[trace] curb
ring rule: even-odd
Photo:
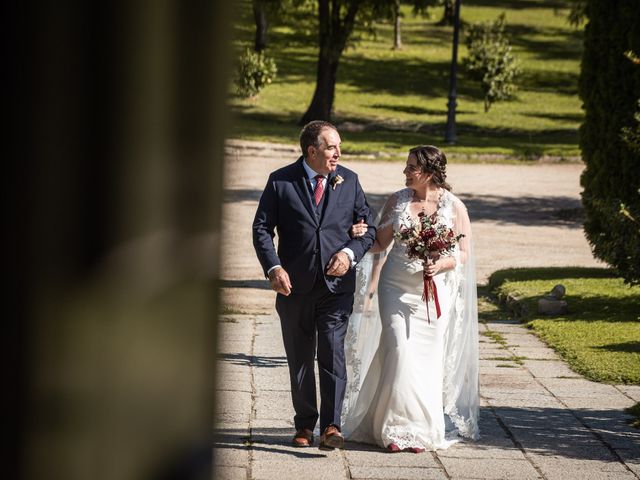
[[[496,153],[473,154],[465,153],[451,153],[447,155],[449,159],[464,163],[501,163],[513,161],[519,164],[556,164],[560,163],[573,164],[580,164],[583,160],[578,156],[560,156],[546,155],[530,157]],[[277,143],[265,141],[247,140],[230,138],[225,140],[225,149],[227,153],[266,151],[296,155],[301,152],[297,143]],[[346,160],[374,160],[404,158],[405,153],[379,151],[374,153],[367,153],[363,152],[346,154],[341,155]]]

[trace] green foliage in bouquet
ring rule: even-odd
[[[585,112],[585,120],[580,129],[580,146],[586,167],[580,180],[583,187],[582,198],[586,218],[584,226],[586,236],[592,247],[594,255],[612,265],[629,284],[640,284],[640,229],[638,223],[640,216],[640,132],[636,107],[640,92],[640,65],[634,64],[633,57],[624,53],[630,50],[640,52],[640,11],[637,0],[623,0],[613,3],[596,0],[587,0],[585,11],[588,19],[586,27],[579,90]]]
[[[514,55],[505,31],[505,16],[503,12],[494,22],[482,22],[471,25],[466,32],[465,36],[468,49],[468,57],[465,58],[464,63],[472,78],[480,82],[482,91],[484,95],[484,107],[486,113],[490,108],[492,103],[511,98],[516,90],[516,79],[520,72],[518,67],[518,63]]]
[[[248,48],[243,55],[239,58],[235,81],[238,95],[245,98],[257,96],[261,90],[275,79],[277,71],[276,63],[272,58],[268,57],[263,53],[257,53]]]

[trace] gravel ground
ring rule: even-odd
[[[580,191],[579,179],[583,164],[542,163],[523,165],[451,163],[448,168],[448,181],[452,184],[454,193],[464,201],[469,211],[474,235],[478,283],[484,283],[492,272],[504,268],[558,266],[602,266],[592,255],[581,226]],[[252,246],[251,225],[260,195],[270,172],[295,160],[299,151],[296,146],[250,142],[230,141],[227,146],[227,160],[225,176],[225,199],[223,221],[222,291],[223,301],[229,310],[248,313],[271,313],[275,296],[264,279]],[[404,187],[403,164],[398,162],[349,160],[346,155],[340,163],[359,174],[361,183],[371,205],[379,210],[389,194]]]

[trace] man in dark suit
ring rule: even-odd
[[[352,225],[361,221],[373,225],[370,210],[356,174],[339,165],[341,139],[335,127],[325,121],[312,121],[304,127],[299,138],[303,155],[295,162],[272,173],[262,194],[253,224],[253,239],[256,252],[263,269],[277,295],[276,308],[280,318],[285,349],[289,366],[296,433],[293,439],[293,446],[305,447],[313,445],[313,432],[319,416],[321,436],[320,446],[326,448],[343,448],[344,442],[340,429],[340,419],[346,384],[344,341],[349,317],[352,311],[355,286],[355,265],[372,245],[375,238],[375,228],[370,226],[364,235],[352,239],[349,234]],[[317,406],[314,367],[317,342],[321,402],[319,415]],[[278,250],[273,246],[276,232],[278,237]]]

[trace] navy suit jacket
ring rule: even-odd
[[[371,212],[356,174],[352,171],[339,165],[336,171],[329,174],[324,193],[326,202],[321,218],[316,217],[316,208],[313,204],[302,156],[297,161],[272,173],[262,194],[253,224],[253,243],[266,277],[269,269],[279,264],[288,272],[292,285],[292,293],[308,293],[313,287],[317,273],[323,275],[327,286],[332,293],[355,292],[355,269],[351,268],[343,277],[326,276],[326,267],[332,255],[346,247],[352,249],[357,263],[373,244],[375,237],[375,229]],[[369,225],[367,233],[361,237],[350,238],[350,226],[362,219]],[[337,174],[343,178],[343,182],[332,187],[332,180]],[[278,237],[278,251],[273,244],[276,232]]]

